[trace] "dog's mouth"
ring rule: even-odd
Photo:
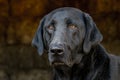
[[[63,62],[52,62],[52,66],[64,66],[66,64]]]

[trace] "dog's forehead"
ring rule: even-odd
[[[76,13],[72,11],[60,11],[58,12],[57,12],[53,14],[51,19],[60,20],[60,19],[63,20],[68,19],[66,18],[73,19],[77,19],[75,20],[80,19],[81,14]]]
[[[65,26],[69,21],[74,24],[76,25],[80,25],[78,26],[82,27],[80,26],[84,27],[85,26],[84,23],[84,19],[83,15],[84,17],[84,12],[83,12],[80,10],[72,8],[66,8],[64,9],[63,7],[62,9],[58,9],[51,12],[47,15],[46,16],[45,22],[45,26],[49,26],[51,24],[55,22],[55,24],[60,25],[64,25]]]
[[[83,12],[79,10],[72,8],[61,8],[63,9],[58,9],[53,11],[48,14],[47,20],[49,21],[54,19],[55,20],[63,20],[67,18],[76,19],[74,20],[79,20],[83,18]]]
[[[59,20],[60,19],[64,19],[70,17],[72,17],[72,15],[66,11],[60,11],[62,12],[57,12],[54,14],[53,14],[51,19]]]

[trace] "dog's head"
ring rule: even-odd
[[[102,36],[96,26],[94,22],[90,16],[88,14],[81,11],[77,9],[73,8],[68,8],[68,7],[66,8],[60,8],[56,10],[53,11],[44,17],[40,22],[40,24],[35,35],[33,39],[32,44],[37,47],[39,54],[42,55],[45,49],[46,50],[48,51],[49,62],[53,65],[62,65],[73,66],[71,65],[76,64],[80,63],[80,62],[84,55],[90,54],[89,53],[92,47],[98,44],[102,41]]]

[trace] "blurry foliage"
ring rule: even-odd
[[[67,6],[71,7],[75,7],[80,9],[90,14],[93,18],[95,22],[98,26],[100,30],[103,34],[104,36],[104,40],[106,41],[120,40],[120,35],[118,35],[120,31],[120,22],[119,24],[120,18],[120,7],[119,5],[120,1],[118,0],[110,0],[112,1],[106,0],[79,0],[68,0],[47,0],[0,0],[0,37],[0,43],[3,44],[19,44],[24,43],[22,44],[27,44],[31,43],[32,38],[37,28],[40,19],[49,12],[53,10],[54,9],[61,7],[67,7]]]
[[[10,2],[11,6],[12,17],[13,16],[30,16],[30,17],[34,16],[38,16],[44,13],[45,13],[45,8],[46,6],[45,5],[47,4],[47,0],[11,0],[11,4]]]
[[[45,15],[51,11],[57,8],[62,7],[75,7],[80,9],[90,14],[98,27],[103,35],[104,39],[103,38],[103,43],[107,51],[111,53],[113,52],[118,55],[120,55],[116,53],[120,53],[120,26],[120,0],[0,0],[0,79],[3,80],[8,80],[7,78],[11,77],[11,80],[38,80],[44,78],[42,77],[43,75],[45,79],[46,77],[47,72],[42,71],[39,77],[38,75],[40,71],[39,72],[33,71],[29,73],[22,72],[18,71],[15,72],[15,70],[21,70],[21,69],[25,70],[33,68],[40,69],[45,69],[49,67],[48,64],[49,64],[46,58],[47,58],[47,54],[42,56],[42,58],[38,55],[36,49],[35,49],[30,45],[34,34],[39,24],[40,19]]]

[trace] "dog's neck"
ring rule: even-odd
[[[72,73],[71,70],[71,68],[66,66],[61,66],[54,68],[54,76],[53,74],[54,78],[53,80],[70,80],[71,77],[70,77]]]
[[[54,79],[52,80],[108,80],[109,77],[106,78],[105,74],[104,76],[104,71],[106,75],[108,73],[109,76],[109,66],[108,68],[109,64],[109,60],[107,54],[106,55],[104,54],[103,56],[103,53],[105,53],[101,46],[97,46],[95,50],[92,50],[89,54],[89,55],[84,56],[84,60],[83,58],[82,61],[78,64],[74,64],[71,68],[66,66],[61,66],[54,68]]]

